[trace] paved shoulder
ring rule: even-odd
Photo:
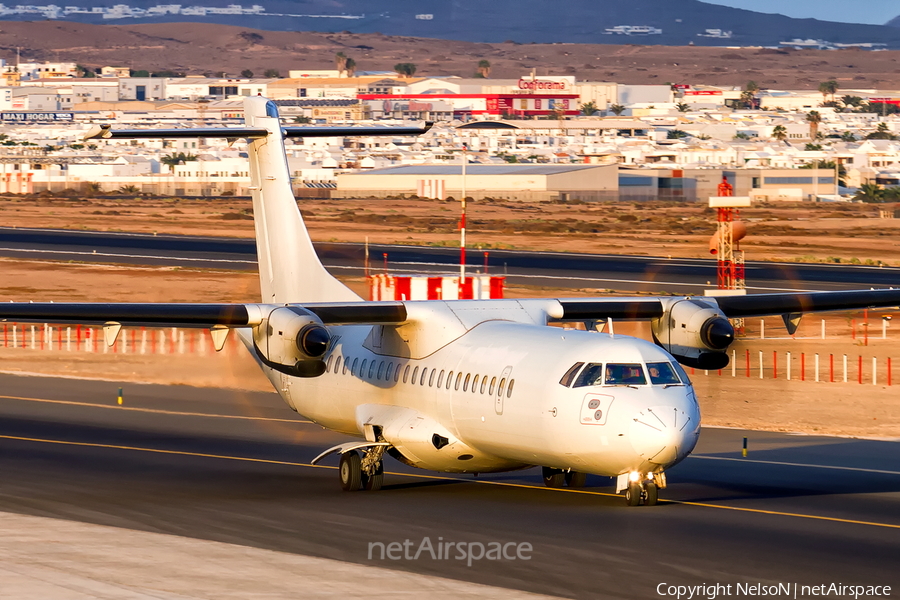
[[[3,598],[29,598],[83,600],[115,598],[127,600],[148,599],[244,599],[250,597],[292,600],[300,596],[312,599],[429,598],[434,600],[499,597],[507,599],[538,599],[551,597],[396,570],[189,538],[39,517],[0,512],[0,578]]]

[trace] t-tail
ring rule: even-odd
[[[421,135],[429,130],[431,123],[418,127],[281,127],[276,103],[261,96],[244,98],[245,126],[240,128],[190,128],[166,129],[115,130],[106,125],[94,127],[84,138],[159,139],[213,137],[248,139],[251,185],[262,302],[275,304],[325,302],[349,302],[362,301],[359,296],[327,272],[316,253],[293,194],[284,144],[285,137],[317,137]]]

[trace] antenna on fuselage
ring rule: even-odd
[[[614,335],[613,320],[610,316],[607,321],[609,332],[610,337],[614,339]]]

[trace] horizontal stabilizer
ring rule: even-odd
[[[560,321],[606,320],[610,318],[620,320],[646,320],[663,316],[663,307],[660,301],[654,298],[629,299],[610,298],[612,299],[593,298],[591,299],[560,299],[559,302],[563,310],[563,316],[552,320]]]
[[[181,138],[224,138],[228,139],[247,138],[264,138],[269,132],[263,128],[232,127],[148,129],[113,129],[108,125],[96,125],[83,135],[83,140],[100,139],[158,139]],[[287,127],[281,129],[283,137],[325,137],[415,136],[425,134],[434,124],[427,121],[423,126],[407,127],[383,126],[345,127],[322,126],[300,127]]]

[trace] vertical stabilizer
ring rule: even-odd
[[[316,254],[292,192],[289,169],[285,153],[282,129],[275,104],[263,97],[249,97],[244,100],[245,123],[249,126],[266,129],[269,134],[249,141],[250,174],[262,300],[267,303],[290,303],[340,301],[358,301],[362,299],[327,272]]]

